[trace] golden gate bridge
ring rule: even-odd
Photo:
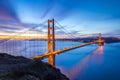
[[[5,39],[1,40],[0,44],[0,48],[2,53],[10,53],[10,55],[13,51],[15,53],[11,55],[19,55],[17,51],[18,49],[19,51],[20,54],[23,50],[24,51],[28,50],[29,52],[28,54],[26,51],[25,56],[25,57],[29,56],[27,55],[31,53],[33,54],[28,58],[33,59],[37,59],[35,58],[42,59],[48,58],[48,63],[52,65],[53,66],[55,66],[55,56],[64,52],[72,50],[78,48],[86,46],[92,44],[97,43],[99,47],[100,46],[104,45],[104,41],[105,42],[102,38],[100,32],[97,39],[95,40],[94,40],[84,43],[76,45],[72,45],[72,46],[60,49],[57,49],[56,51],[56,41],[59,41],[59,39],[56,39],[55,29],[56,27],[60,30],[63,31],[64,35],[64,37],[70,38],[72,39],[69,39],[70,41],[75,40],[73,39],[77,37],[76,36],[68,32],[63,28],[61,27],[55,26],[55,22],[60,26],[61,26],[58,22],[53,19],[46,21],[36,26],[26,29],[25,29],[20,32],[19,32],[16,34]],[[34,47],[38,47],[38,45],[39,45],[43,46],[43,44],[46,48],[44,53],[43,54],[39,53],[35,54],[35,53],[30,52],[30,49],[28,49],[31,45],[30,46],[30,41],[34,41],[33,44],[37,45],[33,47],[32,46],[32,50],[36,51],[40,50],[42,52],[40,49],[41,48],[34,49]],[[47,30],[48,31],[44,30],[44,32],[42,36],[42,31],[37,30],[39,27],[42,30],[41,28],[44,28],[39,26],[44,26],[45,28],[45,23],[48,22],[47,25],[48,25]],[[24,48],[19,50],[22,46],[20,46],[22,41],[24,41],[24,43],[22,43],[23,46],[24,44]],[[31,32],[29,31],[33,31],[34,33],[33,35],[29,33]],[[19,39],[20,37],[18,38],[19,35],[21,35],[21,39]],[[45,33],[47,33],[47,36],[45,36]],[[20,45],[17,48],[16,45]],[[41,44],[40,41],[43,41]],[[61,39],[63,40],[65,38]],[[26,32],[26,36],[25,34]],[[63,36],[63,34],[61,35]],[[65,39],[64,41],[66,41]],[[25,35],[22,35],[23,34]],[[61,44],[62,46],[62,43]]]

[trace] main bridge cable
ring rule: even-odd
[[[42,26],[47,22],[45,21],[41,23],[30,28],[29,28],[26,30],[22,29],[25,31],[17,33],[8,39],[1,41],[0,44],[8,41],[11,40],[19,35],[20,35],[27,32],[28,31],[32,30],[42,25]]]
[[[11,47],[13,47],[14,50],[17,50],[15,49],[15,42],[13,38],[17,37],[19,35],[23,34],[23,33],[26,34],[26,32],[32,30],[36,29],[37,27],[39,27],[43,25],[43,26],[46,26],[46,25],[44,25],[46,23],[46,21],[43,22],[32,27],[32,26],[30,28],[26,28],[21,30],[21,32],[15,34],[15,33],[13,33],[13,36],[8,37],[8,39],[5,39],[0,42],[0,44],[2,48],[4,53],[5,52],[6,53],[14,54],[14,52],[16,53],[18,53],[14,51],[13,53],[13,51]],[[26,49],[26,48],[28,48],[26,44],[28,43],[26,41],[29,36],[27,37],[27,36],[25,36],[25,44],[24,44],[24,48]],[[11,46],[10,48],[8,48],[10,46],[11,43],[7,42],[13,40],[12,43],[13,46]],[[25,56],[26,56],[26,50],[25,50]],[[3,45],[6,42],[6,45]],[[20,53],[20,55],[23,55]],[[8,52],[9,50],[10,52]],[[3,48],[2,45],[3,45]],[[6,50],[5,49],[6,48]],[[31,49],[31,48],[30,48]],[[31,50],[30,50],[31,51]],[[7,52],[6,52],[7,51]],[[12,52],[11,51],[12,51]]]
[[[60,32],[61,31],[64,33],[62,38],[64,38],[63,40],[65,40],[65,38],[63,37],[66,37],[69,41],[69,39],[74,40],[75,40],[76,36],[75,36],[71,33],[67,31],[69,30],[67,30],[60,24],[55,20],[56,25],[57,24],[56,26],[59,30],[60,28]],[[64,45],[59,44],[60,47],[61,45],[60,49],[67,48],[67,46],[65,47],[62,46]],[[71,44],[71,46],[74,46],[76,44]],[[58,25],[58,26],[57,27],[57,25]]]
[[[56,26],[58,29],[64,33],[62,34],[61,39],[63,40],[63,43],[62,44],[64,44],[64,40],[65,40],[65,38],[69,40],[70,38],[73,40],[74,40],[74,36],[71,35],[69,35],[70,33],[67,32],[67,30],[63,29],[60,24],[58,24],[59,26]],[[59,46],[58,49],[63,49],[63,48],[67,48],[67,46],[66,47],[63,47],[63,45],[61,45],[61,43],[59,42]],[[72,44],[71,46],[73,46]],[[64,38],[64,37],[66,37]],[[60,27],[59,26],[60,26]]]
[[[64,30],[57,26],[57,28],[61,30],[64,34],[62,35],[65,35],[65,33],[68,37],[73,39],[73,36],[69,35],[70,34],[64,31]]]
[[[68,36],[72,37],[73,38],[76,37],[72,33],[68,32],[68,30],[64,28],[58,21],[55,21],[59,26],[57,26],[59,29],[61,29],[64,33],[66,33]],[[70,35],[68,35],[69,33]],[[60,26],[60,27],[59,26]]]
[[[72,34],[72,33],[68,32],[68,30],[65,29],[59,22],[55,20],[55,21],[59,26],[55,26],[58,27],[61,31],[63,31],[66,35],[73,39],[73,40],[76,39],[77,37]],[[86,35],[96,35],[96,34],[83,34],[78,36],[86,36]],[[79,39],[80,37],[78,37]],[[59,26],[61,26],[59,27]],[[69,35],[70,34],[70,35]],[[96,37],[96,36],[95,36]]]
[[[68,36],[73,39],[76,37],[77,36],[75,36],[71,33],[67,31],[69,30],[67,30],[59,23],[55,20],[55,22],[60,26],[55,26],[58,28],[62,31]],[[69,34],[70,34],[70,35],[69,36]]]

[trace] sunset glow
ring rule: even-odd
[[[110,36],[116,37],[120,37],[120,27],[119,29],[120,23],[120,17],[119,12],[120,14],[119,6],[119,2],[115,1],[106,1],[108,0],[103,1],[99,0],[95,1],[91,1],[77,0],[78,1],[70,0],[71,1],[63,0],[56,0],[58,1],[53,0],[49,1],[51,0],[18,0],[0,0],[0,32],[3,36],[5,31],[7,34],[16,33],[16,32],[27,28],[31,28],[33,26],[43,22],[46,21],[46,22],[43,27],[43,23],[40,27],[39,25],[40,29],[36,29],[38,33],[39,32],[43,32],[44,34],[45,29],[47,32],[47,20],[50,19],[54,18],[57,21],[67,30],[73,35],[92,34],[102,33],[104,37],[105,36],[112,37]],[[64,34],[65,33],[59,31],[57,32],[56,30],[56,33]],[[55,28],[57,28],[58,24],[57,27],[55,22]],[[91,35],[84,35],[88,37]],[[98,7],[101,6],[102,4],[102,7]]]

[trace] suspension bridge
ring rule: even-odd
[[[46,21],[48,22],[47,24],[48,28],[47,26],[47,32],[45,29],[41,29],[41,28],[43,28],[39,26],[44,26],[45,28],[44,21],[43,23],[33,27],[23,30],[20,32],[14,35],[8,37],[0,41],[0,46],[1,52],[8,53],[15,53],[12,55],[20,55],[17,53],[21,53],[21,55],[23,51],[25,55],[25,56],[29,56],[30,60],[31,59],[36,59],[34,58],[43,59],[48,58],[48,63],[52,65],[53,66],[55,66],[55,56],[64,52],[72,50],[78,48],[86,46],[92,44],[97,43],[99,47],[100,46],[104,45],[104,41],[105,42],[102,38],[100,32],[99,34],[97,38],[97,39],[84,43],[76,45],[71,45],[69,48],[69,46],[65,48],[56,49],[56,42],[61,40],[68,41],[63,39],[69,38],[71,38],[68,40],[72,41],[74,37],[75,39],[76,37],[76,36],[72,34],[67,32],[64,28],[61,27],[55,26],[55,22],[59,24],[58,25],[62,26],[60,24],[53,19]],[[62,30],[64,34],[61,35],[62,37],[63,35],[62,39],[55,39],[61,36],[59,35],[56,35],[55,31],[56,31],[55,27],[57,27],[57,29],[58,33],[61,29]],[[37,46],[43,46],[47,48],[44,51],[40,50],[40,47]],[[39,53],[39,50],[42,52],[45,52],[43,53]],[[34,32],[34,34],[31,34],[31,32]],[[63,44],[61,42],[59,46]],[[32,46],[32,47],[30,50],[30,46]],[[39,28],[40,28],[40,30],[38,30]],[[47,35],[44,34],[48,33],[47,34]],[[18,49],[19,51],[19,52],[17,51]],[[30,57],[29,55],[31,53]],[[44,31],[39,31],[42,30]],[[23,47],[25,48],[20,48]],[[35,51],[37,52],[32,52]],[[26,36],[25,34],[26,32]],[[43,32],[43,36],[42,34]],[[17,44],[17,48],[16,46]],[[22,35],[23,34],[25,35]]]

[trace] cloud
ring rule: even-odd
[[[10,22],[5,21],[4,22],[0,22],[0,29],[4,29],[9,30],[7,29],[12,30],[20,30],[25,28],[29,26],[29,25],[18,23],[12,22],[8,21]]]
[[[39,22],[39,21],[43,21],[51,18],[55,18],[55,20],[59,21],[62,25],[66,25],[64,26],[62,26],[66,29],[64,32],[61,30],[56,26],[55,25],[56,30],[56,34],[64,34],[65,31],[75,35],[81,35],[82,33],[87,34],[100,33],[98,32],[105,33],[109,33],[111,32],[119,34],[119,32],[120,20],[112,19],[115,17],[111,14],[104,13],[105,9],[100,12],[102,13],[99,13],[93,10],[91,10],[95,8],[89,2],[87,3],[85,2],[87,1],[75,0],[51,0],[29,0],[0,0],[0,26],[0,31],[8,31],[8,32],[13,30],[14,33],[14,31],[18,32],[23,29],[30,28],[35,26],[40,23]],[[39,33],[47,33],[47,24],[41,24],[36,28],[33,29],[33,31],[35,31]],[[82,5],[81,1],[82,2],[87,4],[85,4]],[[22,24],[24,23],[31,23],[29,24]],[[1,22],[3,19],[4,21],[5,22]],[[13,21],[17,23],[12,23]],[[30,24],[32,23],[37,23],[35,24]],[[22,23],[19,22],[21,20]],[[88,4],[88,6],[85,5]],[[95,6],[99,7],[96,5],[95,5]],[[90,7],[90,8],[88,7],[89,5]],[[11,22],[6,22],[9,21]],[[95,4],[94,2],[93,4]],[[18,19],[20,18],[20,20]],[[47,23],[47,21],[45,22]],[[98,2],[97,3],[98,5]],[[84,9],[85,8],[87,9]],[[19,15],[19,18],[18,17]]]
[[[0,34],[3,35],[10,35],[8,34],[12,33],[12,35],[25,34],[29,34],[27,33],[32,34],[46,34],[47,32],[47,25],[45,24],[39,23],[41,24],[26,24],[13,22],[8,21],[10,22],[3,21],[3,23],[1,20],[0,25]]]
[[[115,29],[117,30],[114,30],[110,32],[103,34],[103,36],[108,37],[120,37],[120,29]]]
[[[12,7],[11,2],[10,4],[10,0],[0,0],[0,19],[14,21],[19,22],[19,20],[17,16],[17,15]]]

